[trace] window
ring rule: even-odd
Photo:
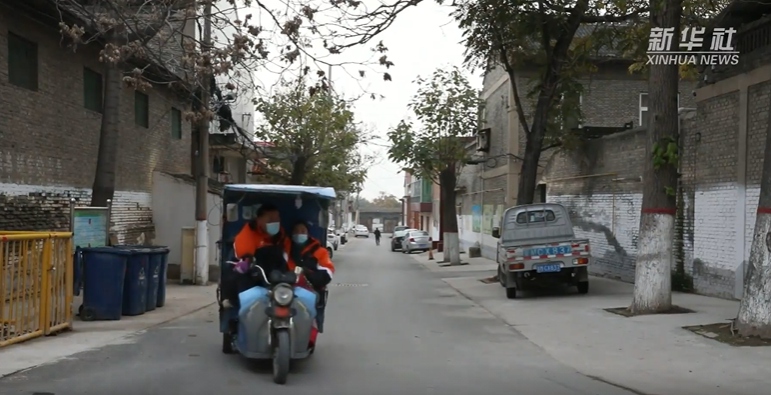
[[[640,93],[639,100],[639,126],[647,126],[649,122],[648,109],[649,108],[648,103],[648,94],[644,92]],[[680,96],[678,92],[678,108],[680,105]]]
[[[149,97],[145,94],[139,91],[135,91],[135,124],[142,127],[147,128],[149,127]]]
[[[549,210],[543,210],[541,211],[530,211],[522,212],[517,215],[516,222],[519,224],[532,223],[536,223],[548,221],[555,221],[556,217],[553,211]]]
[[[171,108],[171,133],[173,139],[182,139],[182,115],[181,111],[175,108]]]
[[[102,75],[88,68],[84,68],[83,76],[84,94],[84,108],[101,113],[103,108],[103,82]]]
[[[220,156],[214,156],[212,159],[212,173],[217,174],[225,171],[225,164],[224,157]]]
[[[421,196],[422,188],[422,184],[420,179],[416,179],[416,181],[413,181],[410,186],[410,196],[413,198],[420,198]]]
[[[23,88],[35,91],[38,90],[38,48],[37,44],[13,33],[9,32],[7,37],[8,43],[8,77],[10,83]]]
[[[561,124],[560,125],[560,130],[572,130],[577,128],[581,128],[581,118],[582,94],[580,93],[567,94],[569,95],[562,94],[560,97],[560,108],[561,112],[559,115]]]
[[[546,184],[538,184],[536,187],[534,204],[535,203],[545,203],[547,197]]]

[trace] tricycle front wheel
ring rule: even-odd
[[[275,344],[273,352],[273,379],[276,384],[285,384],[287,381],[289,370],[291,356],[289,331],[285,330],[280,330],[275,333],[276,346]]]

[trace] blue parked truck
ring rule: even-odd
[[[592,261],[589,239],[576,239],[568,211],[560,204],[546,203],[512,206],[504,212],[499,224],[492,229],[492,236],[498,239],[497,250],[498,277],[501,285],[506,289],[506,296],[510,299],[516,298],[519,291],[535,285],[564,284],[576,286],[580,294],[588,294],[589,287],[588,268]]]

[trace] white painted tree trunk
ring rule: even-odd
[[[202,221],[197,221],[196,226],[195,267],[195,285],[207,285],[209,280],[208,276],[209,268],[208,239],[207,219]]]
[[[630,308],[633,314],[646,314],[666,311],[672,307],[671,295],[671,274],[673,257],[674,235],[674,229],[675,219],[673,215],[661,213],[642,213],[636,267],[633,302]]]
[[[459,238],[459,233],[453,233],[445,232],[443,235],[443,251],[444,261],[450,263],[450,265],[461,265],[460,255]]]
[[[771,338],[771,233],[771,213],[765,212],[758,212],[745,281],[744,295],[741,301],[736,323],[739,333],[743,336],[758,336],[764,338]]]

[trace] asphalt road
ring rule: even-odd
[[[372,238],[354,240],[336,253],[335,260],[338,270],[327,313],[326,333],[320,335],[317,353],[292,367],[288,384],[281,386],[272,383],[269,364],[252,363],[238,356],[221,354],[216,309],[207,309],[137,335],[132,342],[76,355],[63,361],[12,375],[0,380],[0,394],[47,395],[170,395],[255,394],[267,390],[272,394],[315,395],[471,394],[568,395],[630,395],[627,391],[586,377],[557,362],[513,329],[450,288],[435,275],[410,260],[407,256],[390,251],[385,237],[379,248]],[[571,328],[564,328],[565,347],[570,347]]]

